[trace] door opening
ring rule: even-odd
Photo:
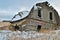
[[[41,25],[38,25],[37,29],[38,33],[41,28]]]

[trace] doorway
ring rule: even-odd
[[[41,28],[41,25],[38,25],[37,29],[38,33]]]

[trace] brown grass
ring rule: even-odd
[[[43,33],[48,33],[48,34],[52,31],[54,30],[44,29],[42,29],[38,32]]]

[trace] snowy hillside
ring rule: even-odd
[[[46,33],[40,33],[33,31],[26,31],[28,32],[22,31],[24,32],[17,31],[15,32],[14,30],[14,32],[6,30],[2,30],[4,31],[0,31],[0,40],[60,40],[60,30],[51,31],[48,35],[48,33],[44,34]]]

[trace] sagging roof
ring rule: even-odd
[[[55,15],[58,16],[57,18],[56,16],[56,20],[58,18],[59,19],[59,16],[57,11],[51,6],[50,5],[47,1],[46,2],[38,3],[34,4],[37,6],[41,6],[39,5],[43,4],[47,6],[56,12]],[[21,19],[14,21],[8,21],[11,23],[19,22],[29,17],[30,13],[33,11],[34,7],[34,5],[29,12],[29,14],[25,17]],[[58,22],[59,22],[59,21],[58,20]]]

